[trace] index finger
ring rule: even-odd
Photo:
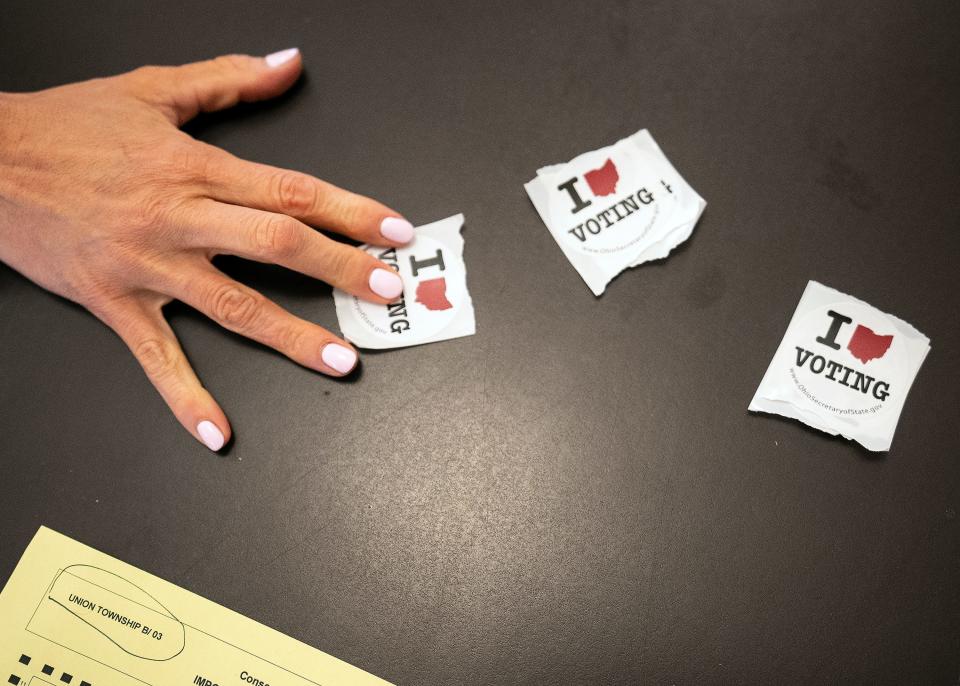
[[[414,238],[414,230],[412,224],[395,211],[373,199],[348,191],[304,173],[279,168],[243,160],[214,147],[210,152],[216,159],[207,166],[207,189],[213,199],[223,202],[288,215],[316,227],[325,228],[365,243],[376,245],[402,246]]]

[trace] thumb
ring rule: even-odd
[[[262,57],[243,55],[228,55],[175,67],[146,67],[132,72],[129,76],[133,77],[140,95],[145,99],[163,108],[170,119],[178,125],[182,125],[200,112],[210,112],[228,108],[240,102],[251,102],[275,97],[288,89],[298,78],[302,69],[302,61],[298,48],[290,48]]]

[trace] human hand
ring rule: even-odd
[[[328,375],[342,376],[354,369],[359,356],[349,344],[320,327],[292,315],[257,292],[227,277],[210,263],[214,255],[229,254],[294,269],[370,301],[386,303],[400,295],[403,283],[390,267],[358,249],[328,238],[307,225],[322,227],[366,243],[399,246],[412,240],[414,228],[394,211],[377,202],[300,173],[241,160],[220,149],[195,140],[177,128],[198,114],[280,95],[296,81],[303,66],[299,52],[293,48],[263,58],[235,55],[177,67],[144,67],[128,73],[25,94],[0,94],[0,259],[40,285],[87,308],[122,337],[181,424],[212,450],[218,450],[230,439],[231,428],[221,408],[199,382],[161,310],[172,298],[185,302],[228,329],[276,349],[298,363]]]

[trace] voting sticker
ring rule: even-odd
[[[460,214],[417,228],[412,242],[403,247],[361,246],[366,252],[391,266],[402,279],[404,290],[399,299],[386,305],[370,302],[339,290],[334,291],[335,305],[340,326],[345,338],[361,348],[384,349],[417,345],[475,334],[474,308],[466,285],[466,270],[463,258],[464,243],[460,234],[464,221],[464,215]]]
[[[833,435],[839,434],[856,441],[872,451],[885,451],[889,449],[908,391],[929,350],[929,339],[905,321],[881,311],[862,301],[810,280],[785,335],[749,407],[751,411],[766,412],[791,417]]]
[[[678,245],[689,238],[706,204],[671,165],[648,131],[643,130],[608,147],[582,154],[568,163],[540,168],[536,177],[525,185],[528,195],[554,239],[596,296],[602,294],[610,280],[626,268],[665,257]]]

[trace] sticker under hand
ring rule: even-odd
[[[0,595],[0,646],[23,653],[14,673],[18,683],[34,685],[55,681],[73,686],[107,685],[116,686],[213,686],[217,684],[313,686],[336,684],[371,686],[387,682],[178,587],[41,526]]]
[[[333,292],[340,327],[346,339],[361,348],[382,349],[417,345],[475,334],[474,308],[466,284],[466,270],[463,258],[463,240],[460,233],[465,218],[460,214],[417,228],[412,242],[400,248],[371,246],[360,246],[369,254],[386,263],[396,270],[404,284],[404,291],[400,298],[386,305],[369,302],[339,290]]]

